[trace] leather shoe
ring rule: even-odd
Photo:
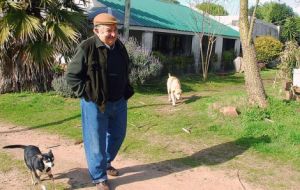
[[[118,176],[119,175],[119,171],[113,167],[111,166],[107,168],[107,174],[111,176]]]
[[[104,181],[96,184],[96,189],[99,190],[110,190],[109,185],[107,180]]]

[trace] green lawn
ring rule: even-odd
[[[283,101],[282,84],[273,85],[273,80],[276,74],[274,70],[268,70],[262,72],[270,106],[266,109],[251,108],[247,106],[243,75],[239,74],[224,76],[210,76],[209,82],[203,82],[199,76],[193,75],[180,76],[183,89],[183,99],[180,104],[173,108],[167,100],[166,87],[166,77],[136,88],[136,94],[129,101],[128,134],[121,150],[123,155],[149,161],[163,161],[168,160],[172,163],[194,166],[203,164],[210,165],[216,165],[232,159],[248,150],[257,153],[263,157],[289,164],[300,170],[300,106],[299,102],[289,101]],[[0,120],[26,126],[33,129],[39,129],[59,134],[77,140],[81,140],[81,128],[79,100],[63,98],[53,93],[30,93],[24,92],[20,93],[5,94],[0,96]],[[218,107],[232,105],[238,108],[240,114],[237,118],[225,117],[219,113]],[[191,133],[186,133],[182,128],[189,129]]]

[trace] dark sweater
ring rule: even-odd
[[[110,101],[114,101],[119,100],[122,96],[123,98],[125,86],[127,85],[126,76],[126,63],[122,55],[118,45],[116,45],[113,49],[109,50],[108,51],[107,72],[108,92],[108,100]]]

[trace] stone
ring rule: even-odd
[[[240,73],[244,71],[242,61],[243,58],[239,56],[235,58],[233,62],[234,62],[235,71],[237,72],[241,72]]]
[[[227,107],[222,107],[219,111],[225,116],[237,117],[238,115],[238,113],[236,107],[232,106],[225,106]]]

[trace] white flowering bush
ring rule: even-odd
[[[67,83],[67,82],[64,76],[59,76],[53,79],[51,84],[53,89],[55,90],[56,94],[60,95],[64,97],[72,98],[76,97],[74,92],[72,90]]]
[[[125,39],[120,38],[121,40],[124,44],[128,52],[130,61],[131,63],[130,68],[130,72],[129,76],[131,83],[135,84],[137,85],[142,84],[148,80],[156,77],[160,74],[163,66],[162,65],[158,58],[154,56],[151,52],[146,50],[144,47],[140,46],[136,40],[137,39],[131,38],[130,38],[126,41],[123,40]]]

